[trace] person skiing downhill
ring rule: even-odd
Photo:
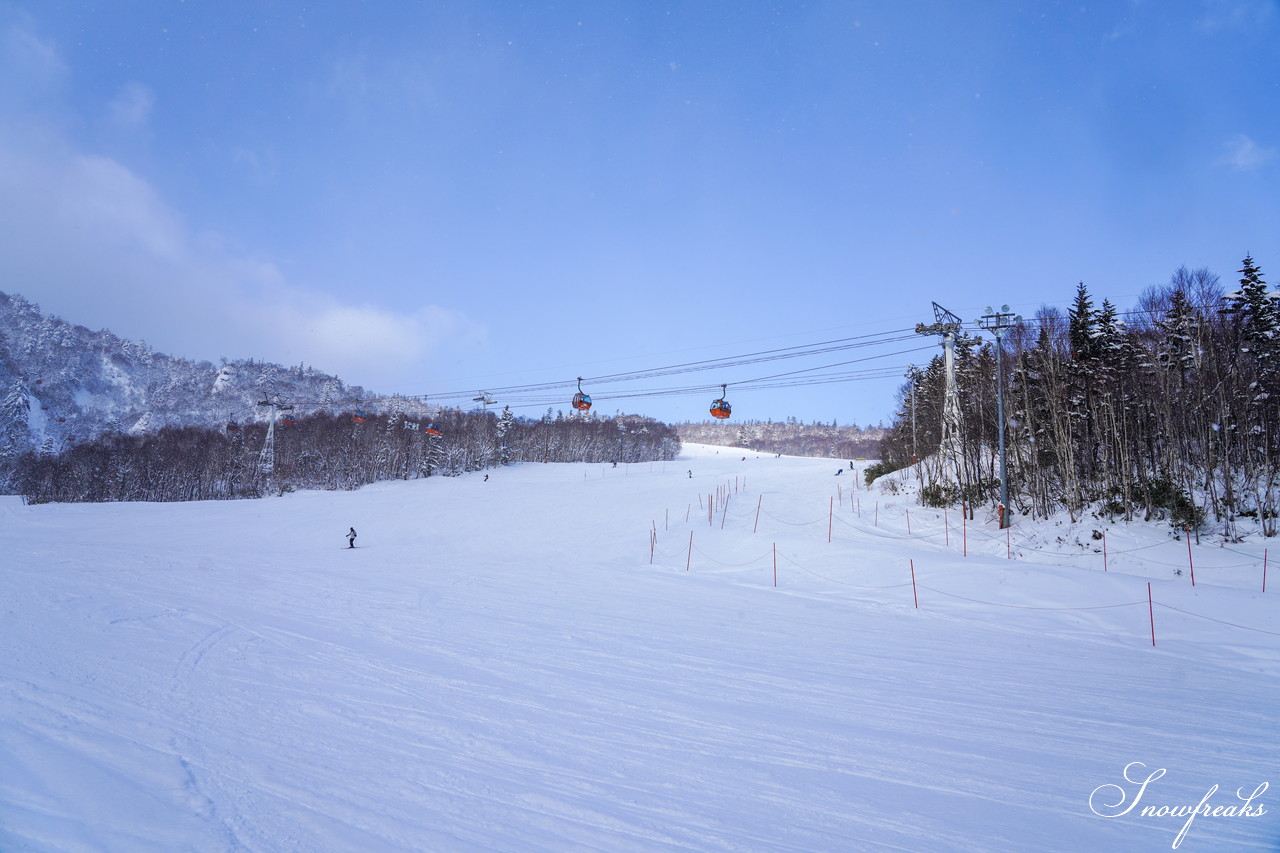
[[[349,541],[349,549],[354,549],[354,542],[357,536],[357,534],[353,526],[348,531],[347,537]]]

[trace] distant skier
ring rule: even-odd
[[[692,478],[692,472],[691,470],[692,469],[688,470],[688,477],[691,478]]]
[[[487,482],[489,479],[489,475],[487,474],[485,474],[483,480],[485,482]]]
[[[354,542],[357,537],[357,533],[353,527],[351,527],[348,532],[347,537],[349,541],[349,549],[354,549]]]
[[[843,469],[838,469],[835,475],[835,476],[839,476],[843,473]]]

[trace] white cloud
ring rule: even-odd
[[[388,104],[402,114],[435,111],[445,106],[439,75],[447,73],[438,66],[422,62],[418,57],[389,54],[374,55],[367,52],[345,54],[332,63],[322,94],[330,103],[346,112],[353,119],[364,120],[368,115],[380,113]],[[485,78],[483,71],[468,68],[478,86]],[[462,73],[452,64],[453,73]]]
[[[1276,155],[1276,149],[1261,146],[1248,136],[1243,134],[1237,134],[1223,144],[1224,155],[1217,161],[1218,165],[1226,166],[1242,171],[1247,171],[1259,168],[1271,160]]]
[[[58,186],[44,187],[55,207],[51,212],[61,223],[47,222],[49,226],[61,225],[70,229],[70,235],[82,233],[81,246],[101,253],[120,251],[139,253],[163,263],[183,263],[188,251],[185,231],[179,217],[162,202],[150,185],[116,161],[104,157],[75,155],[55,171]],[[37,187],[31,187],[31,191],[42,191]]]
[[[0,227],[12,240],[12,249],[0,256],[0,278],[6,291],[20,293],[72,322],[146,340],[160,350],[188,358],[255,357],[291,364],[305,363],[375,390],[412,390],[411,376],[425,385],[430,362],[440,347],[484,340],[485,329],[457,311],[429,305],[405,311],[347,301],[290,281],[273,261],[262,259],[214,234],[196,234],[148,182],[116,161],[98,156],[74,155],[37,161],[0,149]]]
[[[484,329],[460,313],[429,305],[400,309],[361,303],[288,278],[278,265],[216,232],[196,230],[141,173],[112,158],[79,150],[58,115],[61,106],[54,90],[66,69],[56,50],[20,25],[0,23],[0,66],[32,84],[43,82],[44,98],[6,97],[14,81],[0,79],[0,234],[4,235],[5,251],[0,253],[0,290],[23,295],[70,322],[145,340],[158,350],[193,359],[255,357],[288,364],[305,363],[376,391],[411,390],[430,381],[429,364],[440,348],[483,339]],[[153,106],[153,94],[142,84],[126,85],[109,105],[109,117],[122,131],[145,129]]]
[[[268,182],[274,180],[277,172],[275,158],[270,152],[264,153],[256,150],[241,146],[231,149],[231,161],[257,182]]]
[[[1198,23],[1205,32],[1211,33],[1244,27],[1258,27],[1271,23],[1276,17],[1276,0],[1204,0],[1204,13]]]
[[[297,354],[306,354],[306,361],[345,379],[382,392],[420,392],[430,379],[430,365],[443,348],[484,341],[487,331],[460,312],[429,305],[404,314],[370,304],[351,304],[286,287],[277,289],[267,304],[258,306],[257,321],[264,336],[271,336],[282,350],[295,356],[285,363],[298,363]]]
[[[69,70],[53,43],[36,35],[28,16],[9,14],[0,19],[0,104],[7,107],[23,104],[29,106],[40,101],[64,85],[69,75]]]
[[[146,128],[154,105],[154,95],[149,88],[139,83],[129,83],[124,86],[117,95],[108,103],[108,117],[110,124],[118,130],[126,132],[136,132]]]

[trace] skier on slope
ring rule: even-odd
[[[357,536],[357,534],[353,526],[348,531],[347,537],[349,541],[349,549],[354,549],[354,542]]]

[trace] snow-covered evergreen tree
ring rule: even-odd
[[[1080,282],[1071,308],[1068,313],[1069,331],[1069,342],[1074,360],[1085,362],[1092,361],[1097,357],[1099,322],[1099,314],[1094,308],[1086,286]]]
[[[511,429],[515,422],[515,418],[509,406],[505,406],[499,419],[495,430],[498,458],[499,464],[506,465],[512,461],[512,451],[509,440]]]
[[[1260,385],[1259,392],[1263,394],[1275,393],[1280,372],[1280,296],[1269,290],[1251,256],[1246,256],[1241,271],[1240,289],[1225,297],[1230,312],[1235,315],[1245,345],[1242,350],[1248,352],[1256,366]]]
[[[25,383],[15,379],[11,381],[0,402],[0,458],[11,459],[31,449],[28,424],[30,413],[30,400]]]

